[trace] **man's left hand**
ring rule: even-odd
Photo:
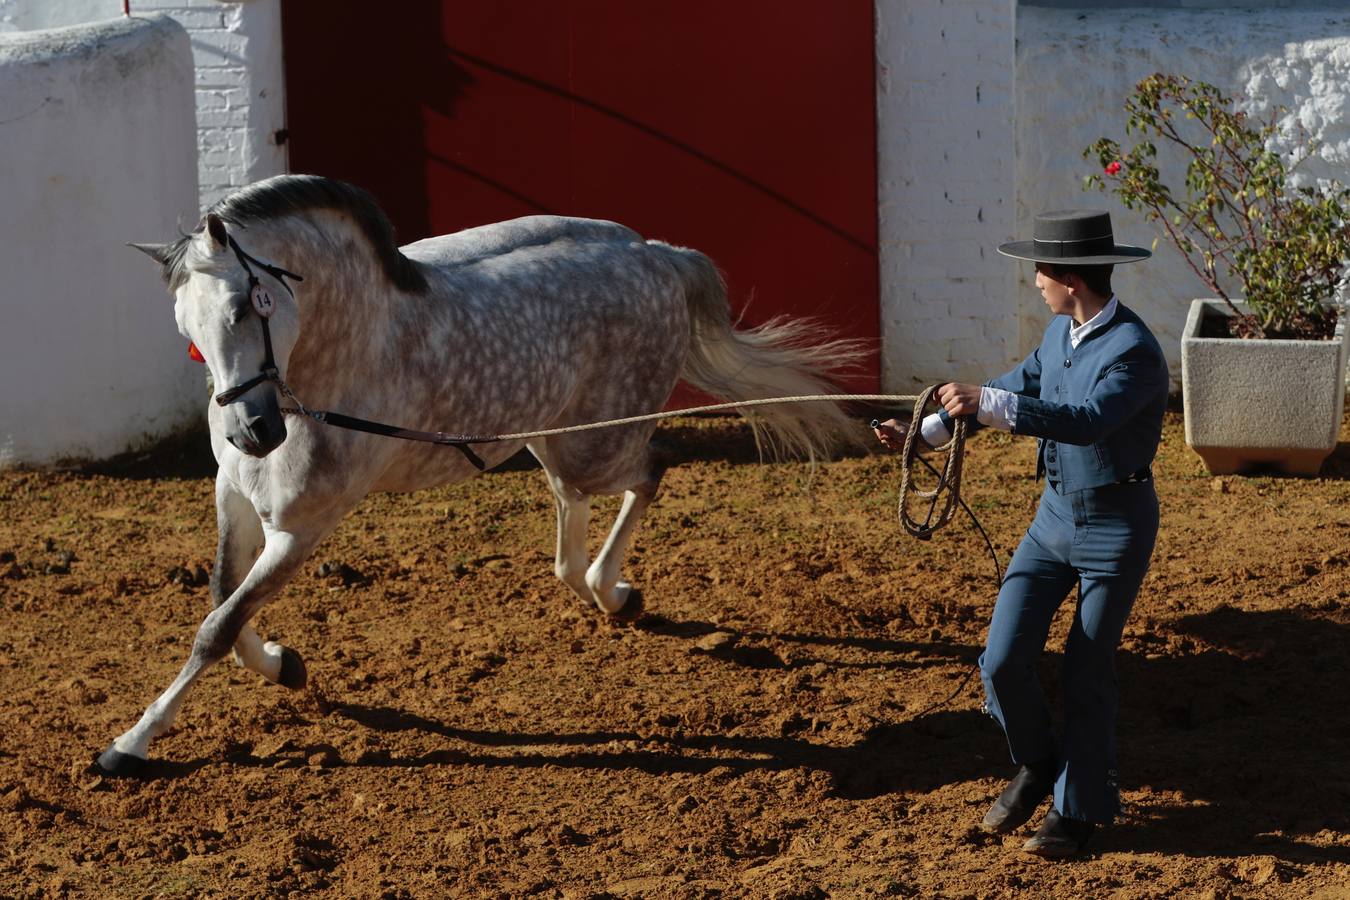
[[[940,386],[936,392],[937,398],[949,415],[954,417],[959,416],[975,415],[978,411],[981,393],[981,386],[961,383],[948,383]]]

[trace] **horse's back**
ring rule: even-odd
[[[545,215],[537,215],[488,224],[422,240],[401,248],[405,255],[418,262],[435,266],[467,266],[535,248],[545,248],[552,244],[618,243],[623,244],[643,243],[643,238],[631,229],[614,222],[593,219]]]

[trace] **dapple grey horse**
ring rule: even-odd
[[[517,453],[522,441],[476,444],[467,452],[336,428],[302,415],[288,416],[287,401],[415,429],[445,429],[473,435],[516,433],[651,413],[665,405],[678,378],[727,401],[828,392],[827,374],[859,359],[857,344],[827,339],[807,321],[778,319],[754,329],[734,329],[720,274],[703,254],[644,238],[617,223],[536,215],[396,247],[388,220],[367,194],[349,184],[313,176],[280,176],[244,188],[214,205],[194,232],[168,245],[134,245],[161,263],[180,330],[220,391],[208,414],[212,447],[219,465],[216,486],[218,552],[210,583],[213,608],[199,627],[189,658],[174,681],[98,759],[111,774],[135,773],[147,759],[150,742],[169,728],[196,678],[233,649],[237,663],[294,690],[306,685],[305,663],[293,649],[262,640],[249,624],[343,517],[371,491],[407,491],[464,480],[476,473],[474,454],[490,467]],[[649,446],[654,422],[533,439],[525,444],[542,465],[557,502],[556,576],[584,600],[615,616],[637,605],[637,593],[619,573],[634,528],[657,491],[664,465]],[[764,406],[759,425],[783,450],[815,456],[849,423],[834,403]],[[613,528],[594,562],[588,562],[585,537],[592,494],[625,494]]]

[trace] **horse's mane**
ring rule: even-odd
[[[427,288],[425,277],[416,264],[399,251],[392,224],[370,195],[360,188],[342,181],[314,175],[281,175],[246,186],[219,200],[209,210],[228,224],[243,225],[316,209],[338,210],[353,216],[376,252],[387,276],[393,284],[404,291],[419,293]],[[172,291],[188,278],[184,260],[191,237],[201,232],[205,221],[205,217],[193,232],[182,236],[164,251],[163,274]]]

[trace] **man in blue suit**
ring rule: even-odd
[[[1108,212],[1072,210],[1037,215],[1033,240],[1001,245],[999,253],[1036,263],[1036,285],[1054,316],[1038,349],[1015,369],[982,385],[945,384],[935,393],[944,410],[923,419],[920,434],[930,446],[947,441],[951,416],[968,416],[968,429],[990,426],[1038,438],[1037,476],[1047,480],[1037,514],[1012,559],[999,592],[980,665],[988,710],[1005,730],[1013,762],[1021,768],[985,816],[981,828],[992,833],[1009,833],[1026,823],[1051,793],[1054,804],[1024,850],[1057,859],[1082,853],[1097,824],[1109,824],[1119,809],[1114,728],[1118,704],[1113,658],[1128,615],[1147,570],[1160,519],[1150,468],[1158,446],[1170,382],[1162,349],[1144,322],[1114,296],[1109,283],[1114,265],[1147,259],[1149,250],[1115,244]],[[1076,583],[1080,591],[1063,659],[1064,734],[1056,740],[1047,703],[1034,669],[1055,613]],[[876,430],[884,445],[895,449],[902,445],[905,425],[891,419]]]

